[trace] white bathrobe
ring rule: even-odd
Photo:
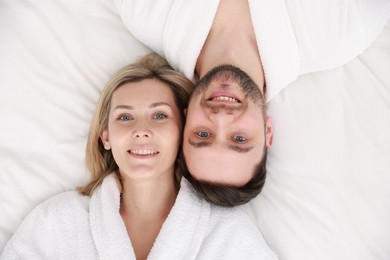
[[[91,197],[81,195],[74,191],[62,193],[46,201],[33,210],[26,218],[5,247],[0,258],[5,259],[135,259],[135,254],[124,224],[119,212],[120,200],[120,194],[114,177],[109,175]],[[199,197],[188,182],[183,178],[177,199],[157,238],[147,259],[278,259],[265,242],[257,228],[240,208],[224,208],[212,205]]]
[[[390,0],[249,0],[249,5],[267,86],[266,100],[269,101],[300,75],[311,72],[330,69],[345,64],[360,54],[377,38],[390,16]],[[195,65],[198,57],[209,32],[220,0],[166,0],[162,1],[146,0],[116,0],[118,11],[121,15],[123,21],[132,34],[145,45],[166,58],[173,67],[183,72],[188,78],[193,78]]]

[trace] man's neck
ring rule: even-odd
[[[239,68],[248,74],[258,85],[263,93],[264,81],[264,76],[254,31],[251,20],[249,8],[247,1],[229,0],[222,0],[218,8],[216,16],[213,25],[197,61],[196,67],[196,71],[199,77],[203,77],[206,73],[215,67],[222,64],[230,64]]]

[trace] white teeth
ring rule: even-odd
[[[130,150],[130,153],[134,154],[143,155],[157,154],[158,152],[151,150],[145,150],[137,149],[135,150]]]
[[[214,98],[211,100],[216,101],[223,101],[236,102],[237,104],[238,100],[237,99],[225,96],[219,96]]]

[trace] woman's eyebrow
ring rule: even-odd
[[[160,106],[167,106],[171,107],[171,105],[165,102],[155,102],[157,103],[153,103],[149,105],[149,108],[152,108]]]
[[[165,102],[155,102],[157,103],[153,103],[148,106],[150,108],[152,108],[160,106],[167,106],[171,107],[171,105]],[[115,107],[114,110],[119,109],[135,110],[134,109],[134,107],[129,105],[119,105]]]
[[[115,107],[114,110],[119,109],[125,109],[132,110],[135,108],[133,106],[125,105],[119,105]]]

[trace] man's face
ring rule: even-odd
[[[263,113],[264,105],[262,95],[258,87],[244,72],[232,66],[220,66],[208,73],[198,84],[191,98],[186,115],[186,123],[184,131],[183,150],[189,172],[197,180],[236,186],[244,186],[253,176],[255,168],[260,162],[264,155],[264,146],[270,146],[272,138],[271,118],[264,119]]]

